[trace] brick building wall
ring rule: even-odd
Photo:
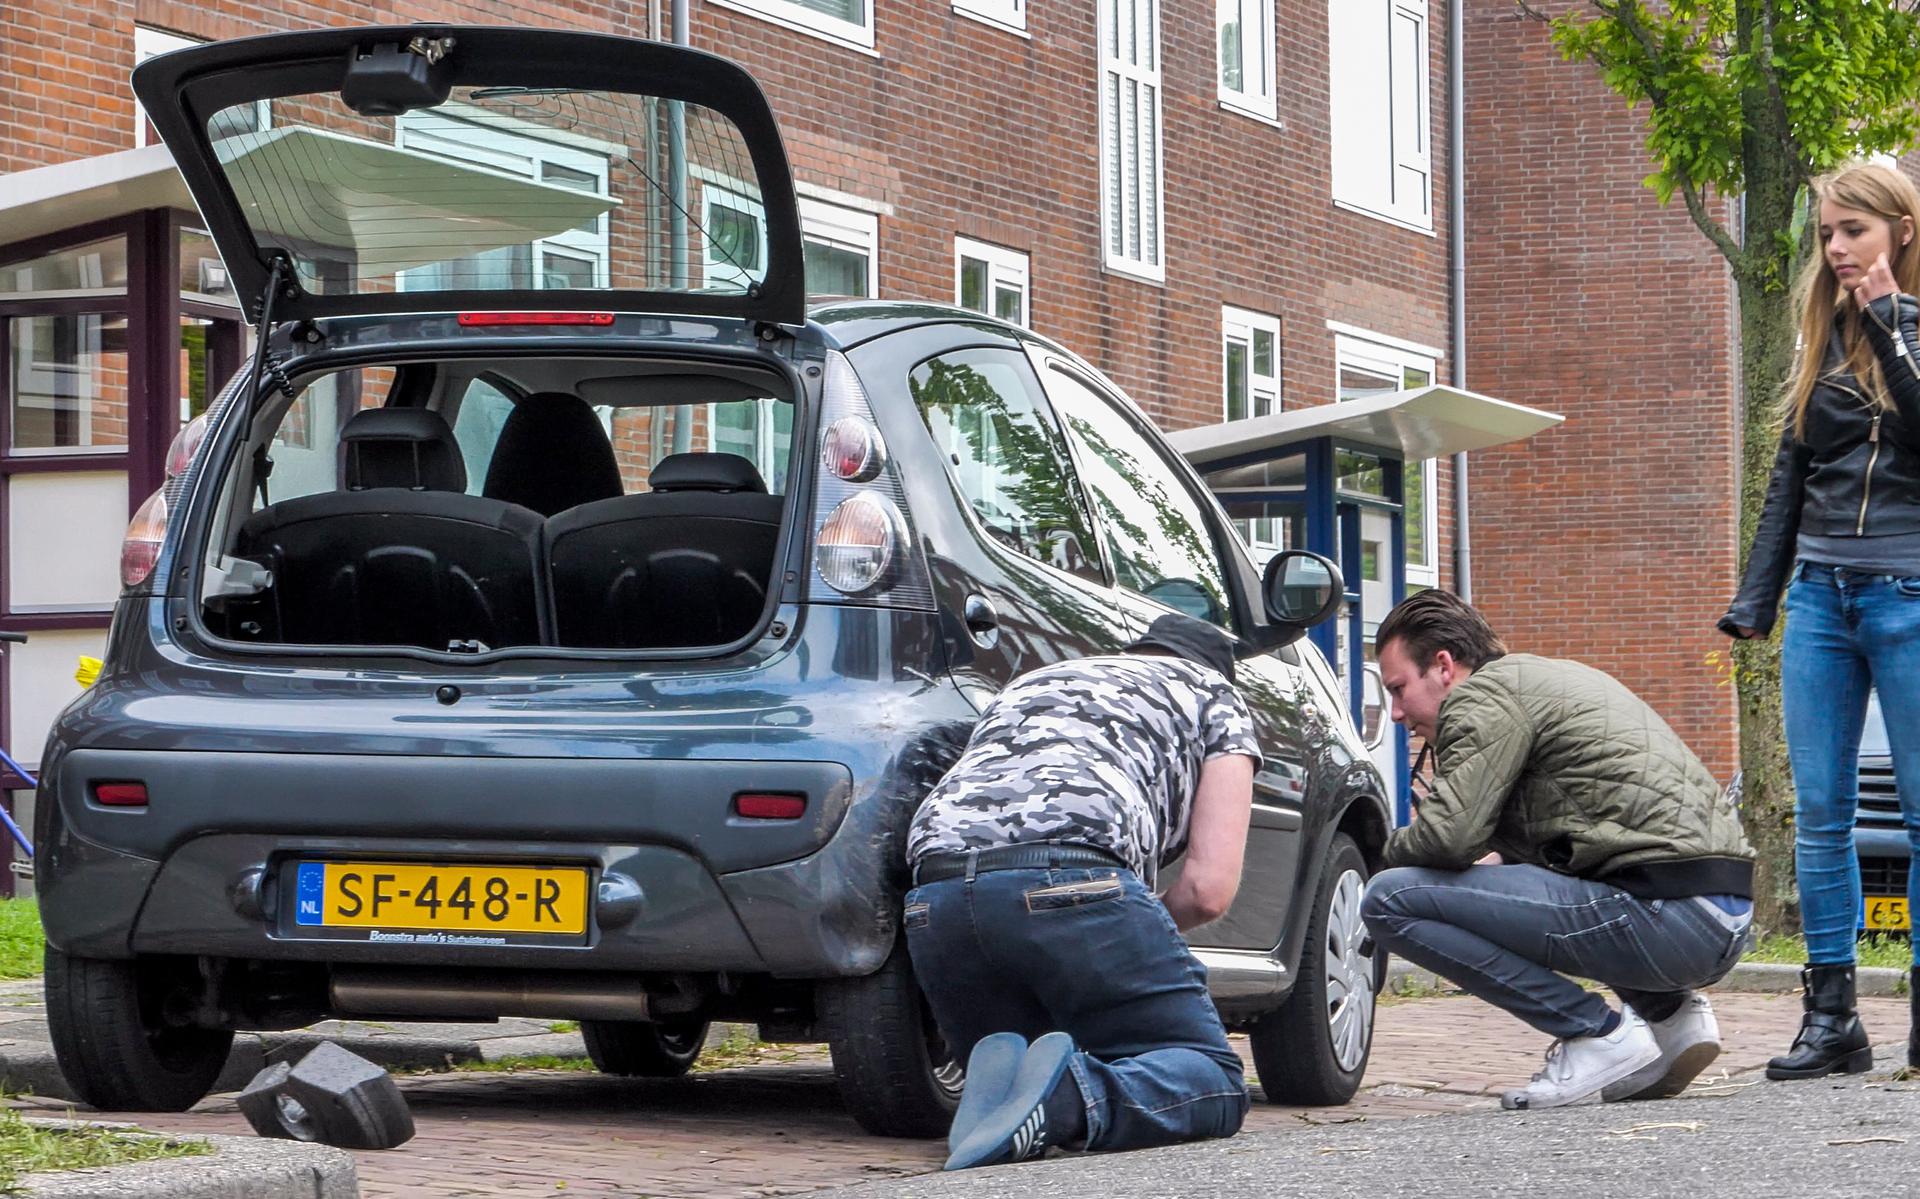
[[[1654,706],[1723,779],[1736,767],[1736,724],[1731,690],[1707,662],[1727,642],[1712,626],[1733,592],[1736,560],[1736,368],[1732,285],[1723,262],[1677,203],[1663,210],[1641,181],[1648,172],[1640,119],[1603,86],[1591,66],[1561,62],[1545,26],[1521,16],[1509,0],[1477,0],[1466,8],[1468,381],[1478,391],[1563,413],[1566,423],[1521,445],[1472,456],[1473,595],[1515,649],[1574,657],[1614,673]]]

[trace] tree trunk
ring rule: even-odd
[[[1733,652],[1738,710],[1744,829],[1756,852],[1755,921],[1766,932],[1796,933],[1800,928],[1794,870],[1793,790],[1783,734],[1780,696],[1779,625],[1771,638],[1738,642]],[[1740,560],[1743,571],[1762,506],[1779,438],[1777,397],[1791,358],[1794,332],[1789,307],[1777,290],[1745,284],[1739,288],[1743,409],[1740,511]]]
[[[1739,562],[1743,571],[1763,505],[1779,436],[1780,393],[1791,364],[1796,330],[1789,285],[1800,249],[1790,238],[1806,167],[1795,156],[1783,106],[1775,103],[1761,74],[1742,93],[1745,192],[1742,205],[1741,256],[1734,264],[1740,312],[1742,429]],[[1798,933],[1799,913],[1794,870],[1793,791],[1782,725],[1779,652],[1780,621],[1769,639],[1739,642],[1734,649],[1745,829],[1756,851],[1755,922],[1766,931]],[[1773,53],[1763,6],[1758,0],[1740,0],[1736,5],[1737,39],[1742,49],[1767,58]]]

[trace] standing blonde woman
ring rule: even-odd
[[[1861,884],[1853,837],[1857,800],[1857,757],[1870,687],[1880,692],[1912,859],[1908,892],[1920,870],[1920,299],[1920,194],[1905,176],[1884,166],[1858,164],[1818,180],[1818,245],[1798,281],[1799,351],[1785,394],[1785,428],[1741,589],[1719,627],[1737,638],[1767,635],[1784,585],[1788,618],[1781,654],[1784,719],[1795,790],[1796,873],[1809,960],[1803,975],[1803,1023],[1790,1052],[1769,1064],[1770,1078],[1810,1078],[1869,1069],[1872,1049],[1856,1012],[1854,971]],[[1920,1066],[1920,1001],[1918,996],[1908,1062]]]

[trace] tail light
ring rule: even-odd
[[[149,496],[136,511],[127,529],[121,552],[120,576],[123,587],[132,588],[143,584],[150,576],[158,560],[165,534],[169,512],[165,487]]]
[[[204,441],[209,427],[208,415],[204,412],[178,431],[170,444],[165,459],[165,475],[168,479],[183,478],[188,467]]]
[[[820,466],[813,504],[814,569],[807,593],[811,602],[848,603],[930,611],[934,608],[931,574],[919,545],[898,463],[891,458],[862,381],[842,353],[828,351],[821,391],[821,419],[817,453]]]
[[[859,492],[840,503],[823,524],[816,539],[815,562],[823,580],[840,592],[854,595],[869,589],[885,577],[899,539],[899,514],[890,500],[871,492]]]
[[[826,466],[836,477],[849,482],[864,482],[873,479],[885,464],[885,448],[878,429],[867,420],[857,417],[842,417],[828,428],[823,439],[823,459]]]

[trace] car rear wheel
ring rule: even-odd
[[[939,1137],[948,1133],[964,1081],[964,1067],[941,1037],[913,975],[906,946],[902,940],[879,972],[863,978],[827,981],[819,984],[816,1001],[843,1101],[860,1125],[872,1134],[897,1137]]]
[[[232,1031],[192,1027],[184,1019],[199,982],[193,963],[185,959],[103,960],[74,957],[48,946],[45,955],[45,999],[50,1036],[62,1074],[78,1099],[101,1110],[182,1111],[207,1095],[228,1059],[233,1039]]]
[[[1365,1072],[1373,1035],[1375,1001],[1382,978],[1384,957],[1368,936],[1360,915],[1360,902],[1367,877],[1367,864],[1357,844],[1344,832],[1335,835],[1309,928],[1296,983],[1283,1006],[1260,1019],[1249,1032],[1254,1063],[1267,1102],[1315,1106],[1344,1104],[1353,1097]]]
[[[624,1076],[664,1078],[680,1077],[689,1071],[703,1051],[710,1023],[703,1019],[683,1018],[664,1022],[617,1021],[581,1021],[581,1031],[589,1057],[600,1072]]]

